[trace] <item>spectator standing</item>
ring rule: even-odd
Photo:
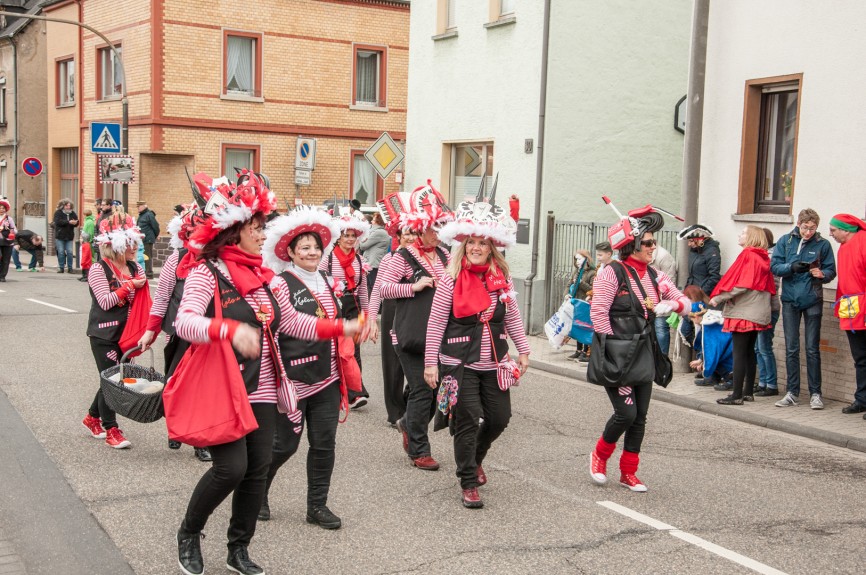
[[[657,270],[665,273],[676,286],[677,283],[677,262],[670,252],[658,244],[651,265]],[[655,329],[660,348],[664,355],[669,355],[670,339],[670,327],[667,322],[667,315],[658,314],[655,320]]]
[[[371,268],[370,272],[367,275],[367,281],[368,293],[372,291],[377,276],[380,263],[382,259],[387,252],[390,244],[390,237],[384,227],[384,220],[378,212],[373,214],[371,230],[367,236],[359,242],[359,246],[360,252]],[[371,319],[375,320],[375,316]]]
[[[600,273],[603,268],[615,260],[611,244],[606,241],[597,244],[595,248],[597,269],[596,267],[596,276]]]
[[[823,284],[830,282],[836,277],[835,261],[830,243],[817,232],[820,216],[813,209],[804,209],[798,214],[797,225],[790,233],[781,236],[774,249],[771,265],[773,274],[782,278],[782,314],[786,348],[787,394],[775,405],[779,407],[797,406],[800,389],[800,322],[804,319],[807,376],[812,409],[822,409],[821,396],[822,379],[820,349],[820,333],[823,310]]]
[[[856,388],[853,402],[842,410],[846,414],[866,412],[866,223],[850,214],[837,214],[830,221],[830,234],[840,245],[838,252],[839,271],[836,295],[835,315],[840,318],[840,328],[845,330],[855,365]]]
[[[78,224],[78,216],[73,210],[73,203],[67,198],[63,198],[59,202],[53,218],[55,234],[55,242],[58,261],[58,273],[64,273],[65,269],[71,274],[73,271],[74,252],[73,244],[75,229]]]
[[[13,251],[13,245],[16,234],[16,230],[14,222],[8,212],[11,210],[11,206],[5,198],[0,198],[0,282],[6,282],[6,278]]]
[[[717,241],[713,239],[713,232],[710,227],[702,224],[694,224],[683,229],[678,235],[678,240],[686,240],[689,248],[688,261],[688,273],[685,286],[695,285],[707,294],[711,294],[721,278],[721,262],[719,245]],[[689,317],[683,317],[682,335],[691,346],[694,336],[694,327]]]
[[[28,271],[33,272],[40,271],[44,271],[44,254],[43,237],[29,230],[20,230],[15,237],[15,244],[13,247],[12,258],[17,271],[23,271],[22,265],[20,261],[19,252],[23,250],[31,255],[31,260],[28,267]]]
[[[780,289],[780,279],[774,275],[774,282],[777,293],[771,296],[771,321],[769,329],[758,332],[756,347],[759,390],[755,393],[756,397],[778,396],[777,372],[776,361],[773,346],[775,327],[781,312]],[[763,228],[768,244],[768,253],[772,261],[775,245],[773,233],[767,228]]]
[[[144,249],[145,271],[147,279],[153,279],[154,276],[152,266],[152,262],[153,246],[160,234],[160,227],[156,217],[155,212],[149,209],[145,201],[137,201],[138,213],[137,226],[144,235],[143,241]]]
[[[569,288],[565,296],[580,300],[588,301],[591,296],[592,286],[596,273],[596,269],[590,258],[588,250],[576,250],[573,256],[573,262],[575,270],[572,276]],[[581,363],[586,363],[589,359],[590,346],[577,342],[576,345],[576,351],[568,358]]]

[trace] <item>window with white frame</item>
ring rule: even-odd
[[[375,207],[380,189],[379,179],[376,172],[371,164],[364,156],[364,150],[352,152],[352,179],[351,198],[356,199],[364,206],[368,206]]]
[[[494,180],[494,147],[492,142],[454,144],[451,146],[450,195],[450,201],[456,203],[469,199],[474,199],[481,187],[483,176],[485,194],[489,193]]]
[[[259,72],[257,68],[259,42],[258,38],[252,36],[227,34],[225,46],[226,51],[225,64],[225,94],[256,96],[261,94],[259,83]]]
[[[57,106],[66,106],[74,104],[75,100],[75,63],[74,58],[57,62]]]
[[[383,56],[382,51],[374,50],[356,49],[354,103],[360,105],[378,106],[385,107],[381,91],[382,62]]]
[[[76,146],[75,148],[64,148],[60,149],[60,193],[61,197],[74,198],[78,196],[79,168],[79,150]]]
[[[500,0],[500,16],[510,15],[514,13],[516,0]]]
[[[116,45],[117,54],[109,47],[100,48],[98,51],[98,76],[100,85],[98,97],[103,100],[117,98],[122,96],[124,81],[122,63],[118,59],[118,55],[122,56],[122,46]]]

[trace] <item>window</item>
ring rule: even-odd
[[[482,182],[482,177],[486,175],[484,183],[485,189],[485,194],[489,192],[494,180],[494,147],[492,142],[485,143],[455,144],[451,145],[450,201],[457,204],[467,198],[475,199]]]
[[[0,197],[7,198],[8,196],[7,189],[8,191],[7,180],[7,169],[6,160],[4,159],[0,165]]]
[[[353,73],[353,104],[363,106],[386,107],[385,56],[384,50],[379,48],[355,45],[354,50],[355,55]]]
[[[60,148],[60,197],[74,198],[78,197],[79,167],[79,149],[77,148]]]
[[[452,29],[456,27],[456,0],[447,0],[447,4],[446,29]]]
[[[261,83],[262,54],[261,49],[262,39],[261,34],[236,32],[224,32],[224,81],[223,94],[228,95],[255,97],[262,97]]]
[[[351,189],[350,198],[356,199],[364,206],[376,207],[376,201],[383,198],[383,182],[371,164],[364,156],[365,150],[353,150],[351,153],[351,170],[350,187]]]
[[[500,16],[503,16],[513,14],[515,10],[515,6],[516,0],[500,0]]]
[[[253,145],[231,144],[223,144],[223,151],[222,155],[223,163],[223,167],[222,174],[228,177],[230,181],[237,181],[237,169],[248,169],[256,172],[260,172],[259,161],[259,154],[260,150],[259,146]]]
[[[113,50],[109,47],[98,48],[97,67],[97,85],[98,99],[103,100],[120,98],[122,96],[124,80],[122,64]],[[122,48],[118,43],[115,47],[118,53],[122,58]]]
[[[0,86],[0,126],[5,126],[7,122],[6,107],[6,93],[5,78],[1,80],[3,82]]]
[[[801,75],[747,81],[746,90],[738,213],[790,214],[793,194],[796,161]]]
[[[65,59],[57,62],[57,106],[66,106],[73,105],[75,101],[75,64],[74,59]]]

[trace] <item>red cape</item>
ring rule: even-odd
[[[773,276],[770,269],[768,252],[764,249],[752,247],[745,247],[714,289],[710,297],[714,297],[722,292],[730,292],[736,287],[768,292],[772,294],[776,294]]]

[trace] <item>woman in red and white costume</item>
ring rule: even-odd
[[[424,381],[424,355],[426,344],[426,332],[436,286],[445,273],[449,258],[448,252],[439,246],[438,229],[452,219],[452,214],[441,196],[429,182],[418,188],[411,193],[393,194],[385,199],[380,210],[386,222],[414,230],[417,235],[415,243],[396,251],[386,270],[380,269],[377,279],[383,300],[395,300],[394,324],[381,328],[389,331],[409,387],[409,395],[404,416],[397,421],[397,429],[401,432],[403,448],[414,466],[422,470],[434,471],[439,469],[439,463],[433,458],[428,433],[429,424],[434,415],[436,394]]]
[[[367,273],[370,269],[366,261],[357,250],[358,243],[368,235],[371,227],[360,211],[350,212],[349,207],[341,207],[339,216],[333,218],[341,233],[335,240],[336,245],[332,252],[322,259],[319,269],[334,278],[340,286],[343,318],[348,320],[357,319],[361,312],[367,313],[368,301]],[[349,405],[353,410],[368,404],[369,394],[362,383],[362,391],[349,390]],[[355,349],[355,357],[360,368],[362,366],[360,344]]]
[[[200,480],[193,493],[177,536],[179,565],[185,574],[200,575],[204,569],[200,544],[203,529],[213,511],[232,493],[232,514],[229,525],[227,567],[245,575],[264,573],[249,557],[248,547],[255,531],[258,513],[264,497],[268,468],[270,464],[276,423],[278,407],[291,413],[296,396],[293,386],[281,377],[282,368],[275,339],[269,335],[278,331],[292,332],[299,331],[321,338],[331,338],[344,332],[343,322],[282,312],[269,287],[274,274],[262,265],[261,248],[265,238],[264,230],[265,218],[275,207],[274,195],[255,174],[244,171],[236,189],[226,182],[213,182],[214,194],[207,207],[212,211],[207,222],[196,229],[190,239],[190,246],[198,251],[201,264],[191,271],[186,281],[176,321],[177,336],[190,342],[200,344],[222,339],[231,341],[259,428],[234,442],[210,446],[214,465]],[[220,289],[223,320],[213,319],[213,300],[216,287]]]
[[[445,225],[440,231],[440,239],[455,246],[452,259],[437,288],[427,329],[424,378],[430,389],[440,386],[440,375],[450,378],[451,384],[457,387],[456,405],[452,406],[454,451],[463,506],[477,509],[483,506],[477,487],[488,483],[482,464],[492,444],[506,428],[511,418],[510,386],[514,377],[523,374],[528,369],[530,348],[523,327],[508,266],[501,251],[516,242],[516,223],[494,201],[495,188],[489,202],[479,200],[462,202],[456,212],[455,221]],[[519,356],[516,365],[509,359],[507,337],[514,341]],[[499,369],[509,371],[509,379],[499,380]]]

